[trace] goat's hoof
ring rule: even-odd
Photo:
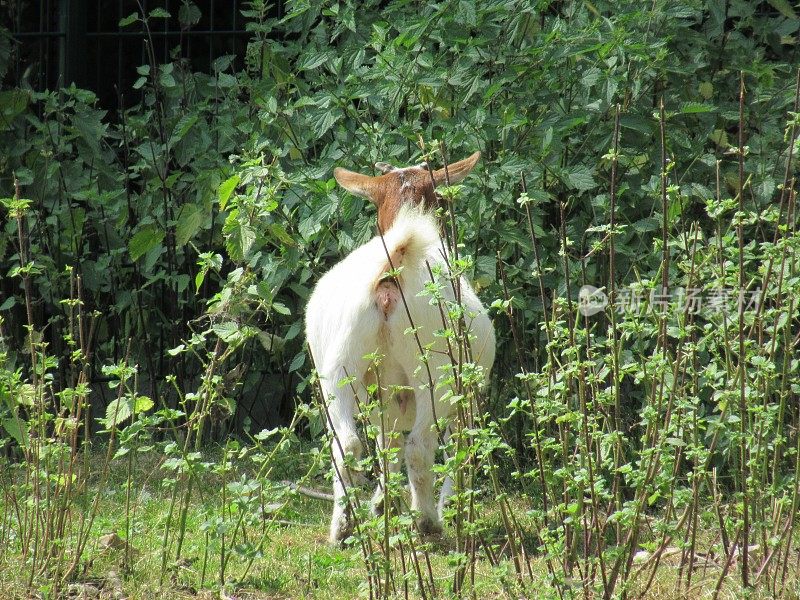
[[[367,475],[360,471],[351,471],[349,474],[349,486],[358,487],[365,485],[368,481]]]
[[[394,513],[395,503],[387,500],[386,496],[381,488],[378,488],[372,497],[371,506],[372,515],[376,517],[382,517],[387,511],[390,515]]]
[[[346,539],[349,538],[353,530],[352,526],[346,525],[345,526],[338,528],[330,533],[329,543],[333,546],[343,547]]]
[[[353,533],[353,525],[351,517],[348,515],[342,515],[342,517],[336,518],[332,521],[330,530],[329,541],[332,546],[343,546],[345,540]]]
[[[394,503],[387,503],[384,497],[382,497],[378,500],[374,500],[372,506],[372,512],[373,516],[377,517],[381,517],[388,511],[389,515],[393,515],[395,511],[394,508]]]
[[[443,531],[442,523],[438,518],[432,517],[422,517],[417,523],[420,534],[425,535],[440,535]]]

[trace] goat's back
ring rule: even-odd
[[[414,207],[403,207],[389,230],[353,251],[320,279],[308,302],[306,313],[306,330],[308,342],[318,371],[322,377],[363,376],[367,365],[362,356],[376,351],[411,372],[418,364],[419,345],[413,335],[406,333],[412,323],[423,346],[432,345],[437,352],[443,351],[446,343],[434,334],[445,327],[439,305],[432,303],[430,295],[420,294],[431,281],[431,273],[447,268],[435,216]],[[474,291],[465,279],[460,279],[461,301],[465,308],[465,322],[474,335],[472,346],[474,359],[488,371],[494,359],[494,334],[492,325]],[[453,300],[455,295],[450,282],[442,279],[441,293],[444,300]]]

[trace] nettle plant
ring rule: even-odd
[[[742,137],[732,159],[738,167],[738,194],[725,199],[722,186],[705,201],[705,214],[686,221],[678,232],[668,220],[671,206],[685,202],[679,187],[669,185],[671,167],[662,157],[662,237],[653,243],[662,263],[658,273],[623,284],[612,276],[598,293],[593,287],[586,292],[603,301],[599,305],[573,299],[586,273],[574,265],[565,226],[561,227],[562,265],[568,276],[565,297],[557,298],[542,328],[547,339],[547,359],[540,373],[519,373],[525,395],[510,402],[511,417],[524,412],[534,428],[528,435],[539,463],[522,478],[535,500],[532,516],[551,579],[558,589],[581,588],[584,593],[647,593],[661,564],[679,562],[677,585],[688,593],[709,553],[723,558],[715,595],[730,569],[738,568],[744,585],[762,585],[778,593],[791,562],[791,545],[800,490],[798,479],[798,438],[792,424],[796,421],[798,295],[800,283],[796,199],[791,173],[797,121],[792,114],[787,130],[787,174],[775,204],[763,208],[744,202],[756,180],[745,174],[747,150]],[[591,254],[604,252],[613,266],[615,239],[626,232],[614,223],[617,161],[622,157],[615,143],[612,151],[611,222]],[[581,573],[580,583],[570,584],[565,575]],[[720,159],[715,163],[719,183],[725,164]],[[660,115],[662,127],[668,131],[663,108]]]

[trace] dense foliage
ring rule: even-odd
[[[156,395],[169,394],[162,378],[171,372],[186,382],[197,371],[183,358],[165,354],[185,337],[184,323],[203,315],[207,301],[232,277],[242,277],[241,290],[258,281],[245,298],[253,302],[241,317],[289,342],[282,356],[250,346],[241,357],[251,366],[241,394],[273,403],[272,422],[291,413],[292,373],[302,365],[298,318],[315,276],[371,234],[373,215],[365,203],[334,188],[331,167],[342,163],[369,172],[377,159],[408,164],[419,158],[418,138],[443,141],[454,158],[481,148],[484,159],[458,214],[466,248],[477,256],[475,277],[490,299],[501,296],[495,261],[504,260],[526,346],[541,348],[539,293],[531,274],[533,257],[523,209],[516,204],[522,175],[527,178],[547,295],[563,295],[565,280],[557,254],[558,201],[564,201],[572,256],[584,256],[606,232],[589,228],[609,222],[609,160],[615,105],[622,106],[619,222],[629,225],[616,241],[620,281],[657,270],[660,256],[650,251],[660,226],[658,120],[652,116],[663,96],[669,120],[667,146],[672,163],[670,228],[703,216],[702,202],[714,196],[715,161],[735,144],[739,70],[748,72],[747,171],[754,179],[748,202],[755,210],[772,202],[783,177],[785,115],[793,99],[796,18],[765,3],[656,3],[653,7],[568,3],[458,2],[424,6],[419,12],[403,2],[382,7],[336,5],[297,3],[281,22],[262,18],[267,9],[256,3],[247,13],[253,33],[245,72],[230,73],[231,57],[217,59],[213,74],[194,73],[186,63],[143,65],[131,95],[141,93],[142,103],[118,115],[95,106],[93,93],[72,88],[36,93],[21,87],[3,92],[3,188],[13,196],[13,173],[32,202],[29,225],[38,323],[59,317],[58,301],[69,295],[68,265],[81,276],[86,307],[99,310],[93,365],[117,360],[130,350]],[[25,318],[18,284],[7,278],[2,302],[18,343]],[[5,274],[17,262],[15,224],[9,219],[2,239]],[[608,279],[608,266],[601,256],[586,263],[582,278],[598,287]],[[723,162],[723,194],[736,188],[736,161]],[[44,330],[55,356],[65,355],[57,326]],[[516,371],[515,361],[502,361],[504,378]]]
[[[496,319],[499,353],[477,434],[464,430],[467,451],[450,469],[485,469],[502,501],[501,485],[527,495],[538,548],[556,589],[598,589],[609,596],[635,580],[632,560],[646,537],[654,573],[665,547],[679,544],[688,562],[693,559],[700,519],[720,529],[721,552],[727,557],[752,528],[760,532],[758,564],[785,569],[797,505],[797,306],[796,209],[798,15],[789,2],[732,0],[631,2],[468,0],[445,2],[290,2],[281,20],[256,0],[244,12],[252,34],[243,71],[233,71],[233,56],[219,57],[212,73],[195,73],[186,61],[142,65],[134,89],[120,91],[141,101],[119,113],[98,106],[93,92],[72,87],[38,93],[21,84],[0,93],[0,189],[7,218],[0,234],[1,418],[10,443],[25,446],[45,413],[31,397],[54,402],[53,415],[84,396],[108,430],[153,407],[162,411],[128,435],[179,424],[186,413],[199,415],[193,445],[210,434],[218,439],[288,422],[304,438],[320,432],[320,416],[305,405],[313,396],[302,330],[302,309],[315,281],[329,266],[373,234],[374,212],[367,202],[337,189],[331,170],[338,164],[373,175],[376,160],[405,166],[426,158],[436,165],[481,150],[483,159],[451,205],[465,267]],[[578,289],[588,284],[613,295],[609,307],[589,317],[577,310]],[[167,14],[160,10],[123,19],[123,26],[150,28]],[[99,392],[106,381],[131,383],[110,403]],[[197,20],[197,9],[189,1],[177,15],[188,28]],[[0,34],[0,76],[12,46]],[[511,545],[519,576],[528,550]],[[706,305],[694,311],[686,301],[693,289]],[[505,520],[506,535],[524,537],[519,525]],[[458,565],[476,560],[465,541]],[[642,525],[656,509],[662,517],[652,530]],[[491,456],[510,456],[506,469],[495,468]],[[760,300],[737,309],[739,293]],[[578,584],[565,577],[579,564]]]

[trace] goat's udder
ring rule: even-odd
[[[389,316],[393,313],[400,299],[399,289],[397,283],[392,279],[384,279],[379,282],[376,289],[376,305],[383,315],[384,319],[388,320]]]

